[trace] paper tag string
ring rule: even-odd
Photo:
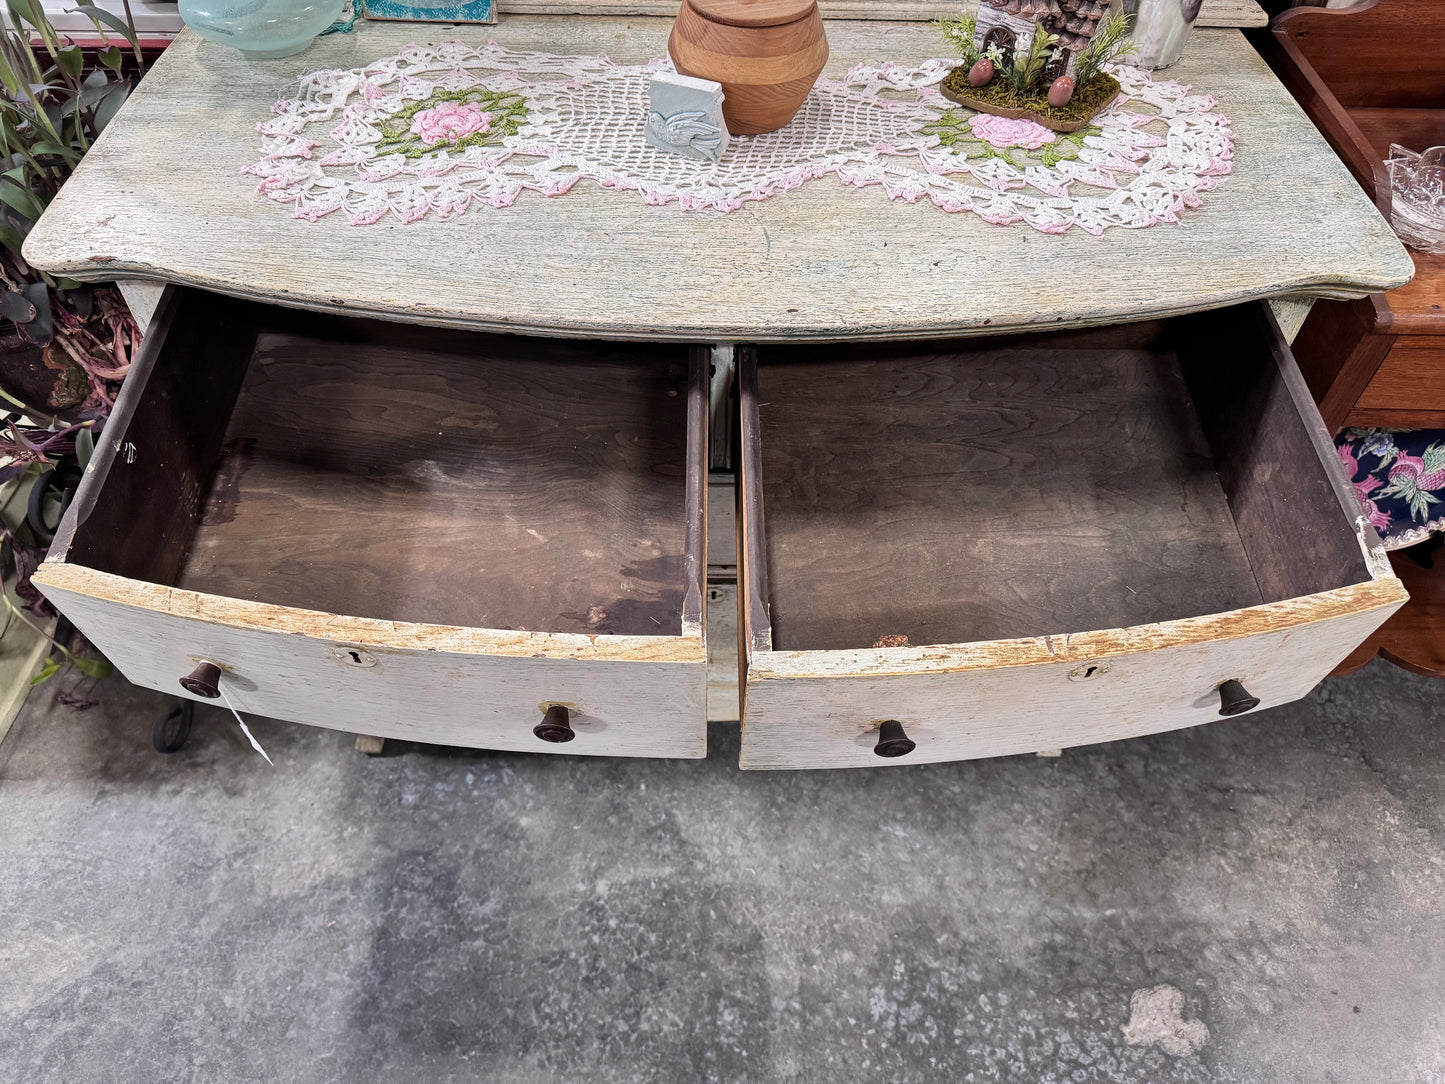
[[[222,698],[234,716],[241,730],[250,743],[254,750],[266,760],[268,764],[274,767],[274,763],[244,722],[227,695],[224,685],[218,682],[218,688]]]

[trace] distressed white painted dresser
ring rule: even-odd
[[[1404,283],[1412,264],[1381,218],[1236,29],[1198,29],[1174,77],[1214,94],[1236,133],[1234,173],[1178,225],[1053,236],[822,181],[728,214],[684,212],[590,185],[452,219],[350,227],[341,215],[299,222],[240,175],[257,154],[256,124],[306,69],[358,67],[411,41],[451,37],[635,63],[665,54],[667,17],[508,15],[494,28],[361,24],[288,60],[253,63],[186,32],[163,56],[28,239],[26,256],[55,275],[164,284],[142,351],[37,585],[136,683],[185,696],[227,695],[241,710],[390,737],[490,748],[598,755],[704,756],[711,648],[715,715],[742,718],[744,768],[906,764],[1057,748],[1186,726],[1302,697],[1406,597],[1362,521],[1267,300],[1358,296]],[[927,22],[833,19],[829,75],[863,62],[920,61],[940,51]]]

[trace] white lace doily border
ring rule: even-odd
[[[821,79],[793,122],[779,132],[735,139],[723,162],[710,163],[656,151],[643,139],[648,81],[666,62],[617,66],[604,56],[559,56],[454,42],[410,47],[360,69],[326,69],[301,76],[298,95],[277,102],[272,119],[259,124],[263,157],[244,171],[260,178],[259,192],[312,222],[339,210],[351,224],[458,217],[476,205],[507,208],[525,191],[560,197],[585,178],[607,188],[639,193],[647,205],[725,213],[831,175],[852,188],[880,187],[890,200],[929,201],[948,213],[970,212],[1000,226],[1020,222],[1050,234],[1078,227],[1097,237],[1110,227],[1140,228],[1175,222],[1232,170],[1233,133],[1212,97],[1134,69],[1113,69],[1123,88],[1119,99],[1084,132],[1063,137],[1030,123],[980,117],[945,100],[935,86],[952,67],[950,61],[854,67],[842,80]]]

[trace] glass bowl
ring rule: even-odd
[[[1400,239],[1411,247],[1431,254],[1445,254],[1445,147],[1433,147],[1419,154],[1399,145],[1392,145],[1386,163],[1389,173],[1392,195],[1391,224]]]
[[[236,48],[246,56],[259,59],[281,58],[301,52],[339,16],[345,0],[179,0],[179,13],[186,24],[207,39]]]

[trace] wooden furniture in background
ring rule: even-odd
[[[1333,671],[1335,675],[1345,675],[1357,671],[1378,655],[1403,668],[1423,676],[1445,678],[1445,550],[1419,557],[1407,551],[1397,551],[1389,555],[1391,564],[1410,596],[1409,600]]]
[[[1370,0],[1347,9],[1297,8],[1277,16],[1265,41],[1271,65],[1387,219],[1392,195],[1384,161],[1393,142],[1418,151],[1445,143],[1445,59],[1431,44],[1445,39],[1445,5],[1425,0]],[[1407,428],[1445,427],[1445,257],[1412,252],[1416,273],[1409,285],[1354,301],[1316,303],[1294,342],[1294,351],[1328,426],[1335,432],[1350,425]]]

